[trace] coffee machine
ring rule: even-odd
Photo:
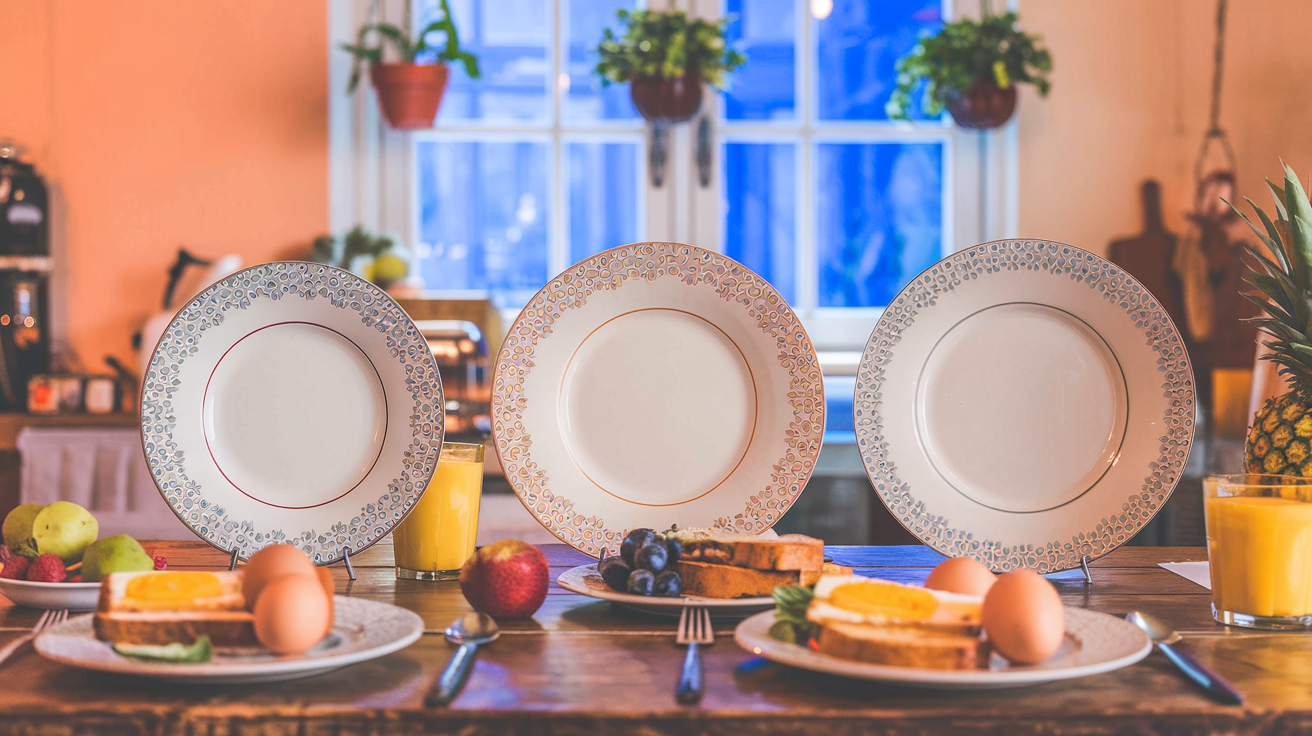
[[[0,141],[0,411],[25,411],[27,407],[27,390],[29,378],[50,370],[49,282],[51,267],[49,236],[49,200],[46,186],[33,165],[20,160],[17,146]]]

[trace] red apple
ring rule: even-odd
[[[518,540],[502,540],[481,548],[463,564],[459,579],[462,592],[474,609],[498,619],[526,618],[532,616],[544,602],[549,584],[549,569],[545,555],[537,547]]]

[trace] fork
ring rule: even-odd
[[[703,607],[686,606],[682,609],[675,643],[688,646],[676,694],[676,701],[681,704],[688,705],[699,703],[704,695],[703,665],[699,645],[710,645],[714,643],[714,634],[708,609]]]
[[[0,664],[4,663],[15,651],[25,643],[35,638],[43,629],[62,623],[67,619],[68,611],[64,609],[57,610],[46,610],[39,619],[31,632],[20,637],[0,650]]]

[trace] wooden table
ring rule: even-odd
[[[972,693],[919,691],[802,672],[775,665],[743,668],[753,658],[732,642],[732,623],[718,623],[716,644],[704,650],[708,693],[700,707],[677,706],[672,695],[684,652],[673,643],[674,620],[636,614],[553,587],[534,619],[504,623],[502,639],[482,650],[467,687],[450,709],[423,710],[422,695],[454,649],[438,632],[468,608],[456,584],[395,580],[390,546],[384,542],[356,560],[357,580],[351,583],[340,565],[334,570],[338,593],[394,603],[420,613],[428,630],[418,643],[393,655],[304,681],[244,686],[184,686],[76,670],[44,660],[26,646],[0,669],[0,734],[309,734],[676,734],[899,734],[1223,734],[1298,733],[1312,732],[1312,635],[1230,630],[1211,621],[1207,591],[1156,566],[1156,562],[1205,559],[1200,548],[1122,548],[1092,565],[1094,585],[1086,587],[1079,571],[1052,576],[1067,603],[1118,615],[1137,607],[1162,617],[1186,636],[1183,647],[1227,677],[1249,698],[1246,707],[1221,707],[1206,699],[1158,654],[1119,672],[1030,688]],[[831,547],[829,554],[863,573],[901,581],[921,582],[940,556],[922,547]],[[171,569],[222,567],[224,555],[198,543],[147,544],[168,557]],[[34,625],[36,612],[10,607],[0,608],[0,643]],[[554,576],[586,558],[562,545],[545,546]]]

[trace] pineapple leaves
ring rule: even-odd
[[[1292,168],[1285,164],[1285,206],[1287,211],[1292,239],[1304,266],[1312,262],[1312,204]]]
[[[1286,194],[1284,189],[1267,178],[1265,180],[1271,192],[1277,211],[1278,220],[1288,220],[1288,215],[1284,203]]]

